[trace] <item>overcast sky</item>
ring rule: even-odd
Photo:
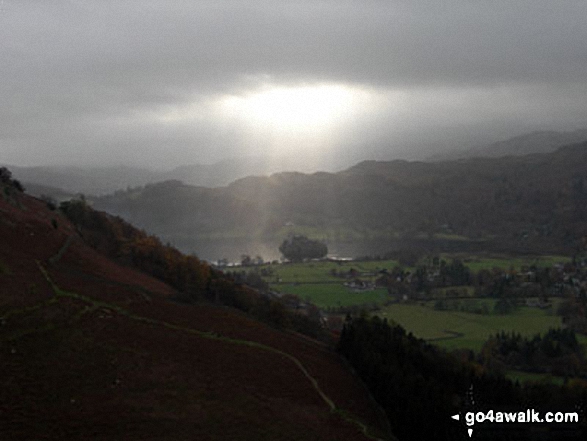
[[[455,0],[211,1],[5,0],[0,3],[0,163],[20,165],[59,164],[122,164],[164,168],[191,163],[209,163],[223,158],[261,155],[306,157],[318,163],[344,159],[410,157],[422,156],[446,145],[494,141],[537,129],[570,130],[587,127],[587,2],[583,0]]]

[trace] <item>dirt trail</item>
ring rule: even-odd
[[[56,298],[70,298],[83,301],[88,303],[92,306],[89,310],[97,308],[107,308],[117,313],[130,319],[154,325],[161,326],[173,330],[188,333],[203,338],[225,342],[233,344],[246,346],[275,354],[286,358],[296,365],[296,366],[311,384],[314,389],[331,411],[346,421],[359,427],[364,436],[372,440],[385,441],[371,434],[369,428],[364,424],[345,411],[337,407],[333,401],[320,387],[317,380],[311,375],[303,364],[299,359],[288,353],[264,344],[253,341],[237,339],[223,336],[213,332],[196,330],[192,328],[176,325],[171,323],[134,314],[131,312],[117,305],[97,300],[87,296],[62,290],[54,283],[47,272],[39,262],[38,265],[41,272],[52,288]]]

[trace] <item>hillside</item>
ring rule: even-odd
[[[551,153],[563,146],[587,141],[587,130],[583,129],[570,132],[544,131],[538,131],[523,135],[518,136],[502,141],[491,144],[482,148],[475,152],[475,156],[491,157],[510,156],[519,156],[537,153]]]
[[[184,237],[213,239],[254,237],[275,240],[292,230],[284,226],[293,224],[331,242],[376,240],[408,243],[423,239],[440,247],[454,239],[462,245],[503,251],[569,253],[587,230],[587,143],[562,148],[553,153],[501,158],[479,158],[435,163],[396,161],[386,162],[366,161],[339,173],[281,173],[266,177],[249,177],[238,180],[226,187],[211,189],[189,186],[177,181],[170,181],[98,198],[93,202],[97,208],[117,214],[176,243]]]
[[[59,199],[61,194],[66,193],[93,195],[102,195],[130,187],[135,187],[167,180],[179,180],[189,185],[211,187],[225,186],[237,179],[252,175],[267,175],[289,169],[304,170],[316,169],[315,166],[303,162],[297,157],[282,157],[261,156],[257,157],[241,157],[226,159],[210,164],[186,164],[167,170],[157,170],[126,166],[81,167],[69,166],[33,166],[27,167],[4,164],[28,188],[32,189],[31,194],[38,195],[43,192]],[[329,167],[339,169],[343,167],[331,165]]]
[[[0,197],[0,373],[0,417],[3,439],[170,439],[226,440],[263,439],[317,440],[332,439],[358,440],[369,439],[364,432],[381,434],[379,418],[361,385],[331,350],[316,341],[260,323],[235,310],[204,301],[188,304],[176,301],[180,296],[177,290],[147,274],[119,264],[87,245],[75,226],[59,212],[49,210],[45,203],[4,185]]]
[[[552,153],[562,146],[584,142],[587,140],[587,129],[583,129],[570,132],[546,131],[537,131],[520,135],[480,147],[450,152],[439,153],[428,158],[433,161],[441,161],[461,159],[475,157],[490,157],[519,156],[538,153]]]

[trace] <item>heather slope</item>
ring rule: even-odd
[[[298,440],[345,439],[370,439],[365,433],[382,436],[378,416],[361,385],[330,349],[312,340],[266,326],[230,308],[204,303],[188,305],[174,302],[175,290],[156,278],[113,262],[85,244],[69,221],[37,200],[21,194],[0,200],[0,347],[1,355],[0,414],[4,439],[285,439]]]

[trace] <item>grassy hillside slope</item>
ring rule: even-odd
[[[72,224],[57,212],[48,210],[44,203],[23,194],[0,195],[0,379],[0,423],[3,439],[98,439],[299,440],[361,440],[384,435],[379,418],[362,386],[330,349],[310,339],[263,325],[232,309],[205,303],[190,305],[174,302],[175,291],[164,283],[131,268],[118,265],[85,244]]]

